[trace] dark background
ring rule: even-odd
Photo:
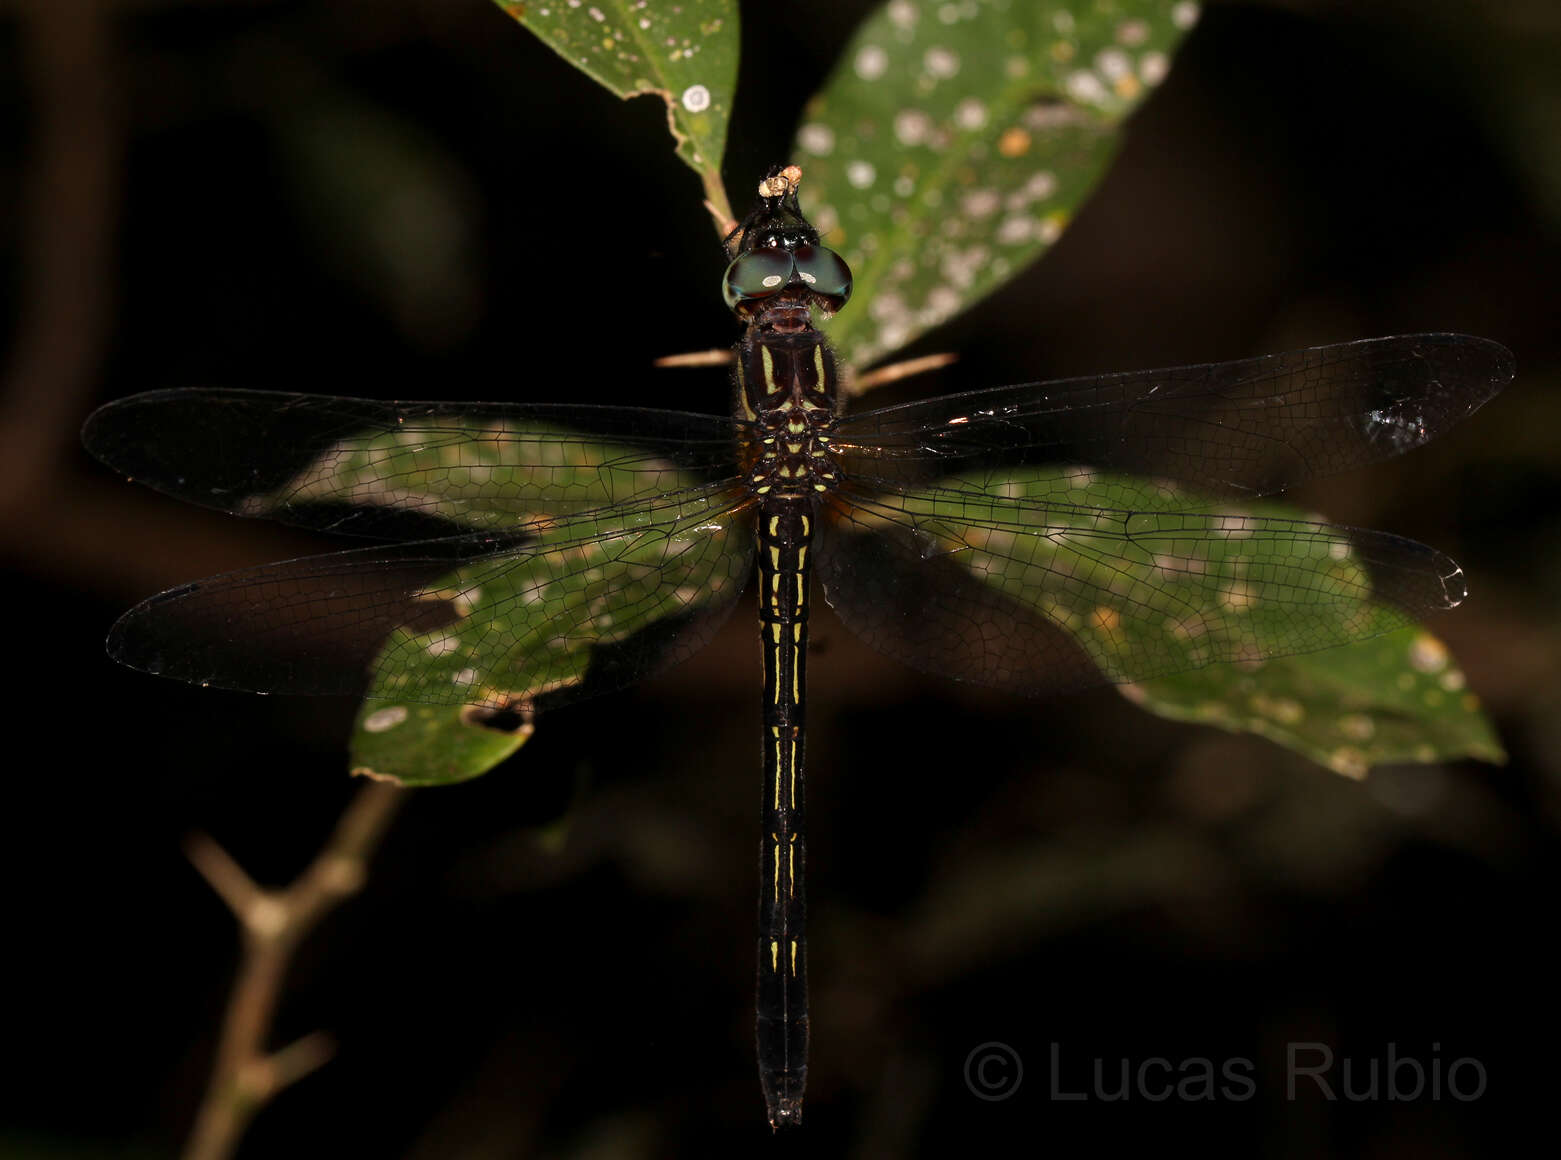
[[[759,669],[752,619],[739,615],[698,658],[631,691],[556,713],[508,766],[468,786],[416,793],[382,847],[367,888],[308,939],[289,978],[275,1043],[325,1028],[338,1056],[259,1113],[240,1155],[645,1156],[796,1150],[856,1156],[1189,1145],[1273,1156],[1486,1156],[1552,1124],[1558,1029],[1551,933],[1561,861],[1561,527],[1556,284],[1561,275],[1561,20],[1553,3],[1307,3],[1213,7],[1130,130],[1117,165],[1059,246],[1021,282],[914,349],[965,355],[920,392],[1247,355],[1382,334],[1459,329],[1506,342],[1519,361],[1514,386],[1449,436],[1403,460],[1309,488],[1298,498],[1337,519],[1414,536],[1451,553],[1469,573],[1469,603],[1435,624],[1495,717],[1511,763],[1382,768],[1353,783],[1257,740],[1150,718],[1109,690],[1035,705],[941,684],[878,659],[819,608],[810,715],[813,1062],[803,1134],[771,1143],[754,1074],[751,1021]],[[180,853],[187,832],[208,831],[261,881],[284,883],[306,863],[353,792],[343,757],[351,704],[197,690],[116,669],[100,650],[113,616],[152,590],[326,544],[184,507],[120,481],[80,452],[74,433],[95,404],[154,386],[221,384],[378,396],[627,402],[722,411],[728,396],[720,371],[650,371],[652,356],[729,344],[734,328],[715,291],[722,256],[655,101],[617,102],[482,0],[107,1],[0,4],[0,288],[11,339],[0,386],[0,512],[12,678],[7,788],[4,1151],[19,1155],[166,1154],[178,1148],[197,1106],[237,955],[232,918]],[[797,115],[869,5],[833,0],[744,5],[744,60],[726,175],[739,192],[784,151]],[[1354,1059],[1357,1090],[1372,1059],[1478,1060],[1488,1081],[1480,1100],[1285,1100],[1284,1045],[1302,1040]],[[1252,1060],[1253,1098],[1207,1102],[1047,1098],[1153,1057]],[[1012,1099],[979,1102],[961,1077],[968,1053],[987,1040],[1011,1046],[1026,1070]]]

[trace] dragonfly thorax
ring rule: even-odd
[[[763,332],[751,327],[738,349],[738,386],[745,417],[753,421],[755,445],[752,449],[749,482],[760,498],[814,497],[832,489],[841,477],[829,442],[836,420],[835,359],[819,332],[810,327],[800,332]]]

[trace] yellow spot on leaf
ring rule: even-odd
[[[1000,136],[997,147],[1000,155],[1006,158],[1017,158],[1028,152],[1031,144],[1030,134],[1024,129],[1016,127],[1010,127]]]

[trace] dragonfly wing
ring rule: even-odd
[[[1387,534],[1253,512],[1130,510],[975,495],[955,487],[884,493],[849,484],[832,498],[817,561],[827,599],[845,623],[877,649],[917,667],[1026,695],[1144,680],[1221,661],[1250,661],[1323,649],[1385,632],[1429,612],[1456,606],[1464,595],[1462,572],[1449,558],[1424,545]]]
[[[87,449],[106,464],[159,491],[202,506],[328,531],[386,539],[423,539],[457,530],[497,530],[540,516],[556,516],[656,497],[739,472],[735,459],[738,424],[730,418],[669,411],[593,406],[498,403],[381,402],[350,398],[228,389],[176,389],[141,394],[106,405],[89,417],[82,433]]]
[[[753,542],[740,489],[712,486],[702,492],[493,533],[479,533],[296,559],[221,575],[155,595],[120,618],[109,636],[109,652],[126,665],[188,682],[259,692],[371,695],[431,703],[506,706],[548,696],[551,704],[621,687],[688,656],[704,644],[732,609],[752,569]]]
[[[1239,361],[1012,386],[966,393],[848,416],[838,424],[836,447],[848,476],[915,482],[990,467],[993,482],[1014,465],[1061,464],[1161,476],[1228,493],[1270,494],[1310,477],[1332,474],[1402,453],[1435,437],[1493,397],[1514,374],[1511,352],[1490,340],[1455,334],[1430,334],[1373,339]],[[1059,472],[1056,489],[1066,490],[1067,478]]]
[[[1078,641],[1038,610],[986,583],[950,556],[923,556],[912,532],[885,526],[882,519],[855,508],[850,516],[824,524],[817,555],[819,576],[829,605],[845,624],[875,650],[922,671],[1031,696],[1039,696],[1099,685],[1107,681]]]

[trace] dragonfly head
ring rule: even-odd
[[[851,294],[852,280],[850,269],[839,255],[819,243],[818,231],[806,220],[798,205],[796,192],[802,171],[795,165],[773,169],[759,185],[758,204],[732,234],[737,240],[723,280],[723,294],[728,305],[744,322],[756,319],[784,330],[806,325],[809,308],[817,306],[828,316],[843,307]]]

